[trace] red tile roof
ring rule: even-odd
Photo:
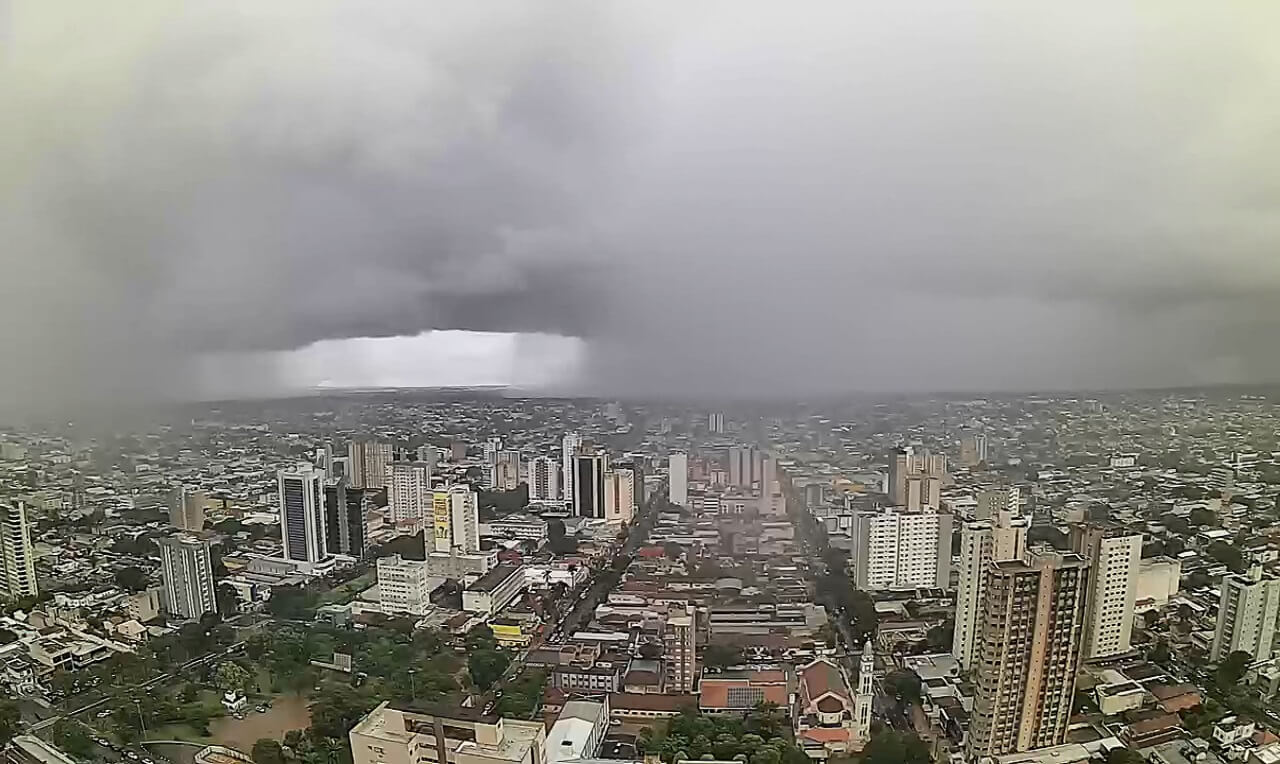
[[[844,728],[814,728],[805,731],[801,734],[803,738],[817,742],[823,743],[845,741],[849,740],[849,730]]]
[[[838,695],[847,701],[851,699],[851,692],[838,668],[829,662],[819,659],[801,668],[800,673],[801,684],[807,701],[812,701],[829,692]]]

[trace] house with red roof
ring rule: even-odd
[[[705,713],[746,713],[762,703],[773,703],[783,709],[789,709],[791,705],[791,692],[787,672],[779,670],[733,672],[702,676],[699,687],[699,708]]]

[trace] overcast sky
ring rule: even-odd
[[[11,405],[273,391],[300,385],[520,384],[607,394],[787,395],[819,392],[1110,387],[1280,380],[1280,45],[1280,6],[1272,3],[896,3],[659,2],[197,1],[0,0],[0,394]]]

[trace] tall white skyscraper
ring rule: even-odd
[[[1072,548],[1090,563],[1091,570],[1088,586],[1084,624],[1083,656],[1087,659],[1096,659],[1125,653],[1130,650],[1143,536],[1101,526],[1084,525],[1071,528]]]
[[[300,463],[292,470],[281,470],[278,474],[278,498],[284,559],[305,563],[315,563],[326,557],[325,514],[325,472],[308,463]]]
[[[489,467],[489,487],[495,490],[508,491],[517,490],[520,480],[519,466],[520,462],[520,456],[518,451],[508,450],[499,450],[493,453],[493,461]]]
[[[961,530],[961,544],[952,653],[964,671],[974,668],[982,631],[982,617],[988,570],[993,562],[1023,559],[1026,549],[1026,539],[1030,520],[1002,510],[991,522],[966,523]]]
[[[169,615],[187,620],[196,620],[207,613],[217,613],[217,607],[213,569],[209,542],[190,536],[180,535],[159,540],[165,609]]]
[[[605,509],[604,518],[611,523],[631,523],[634,518],[635,508],[635,483],[636,473],[632,468],[616,467],[607,471],[605,478]]]
[[[170,498],[170,524],[181,531],[200,532],[203,528],[205,517],[205,506],[206,496],[202,491],[186,486],[178,486],[173,489]]]
[[[348,468],[350,472],[350,484],[355,487],[364,488],[386,488],[387,472],[387,465],[393,461],[392,443],[374,440],[354,440],[348,446]]]
[[[418,462],[392,462],[388,467],[388,500],[390,516],[393,522],[416,521],[424,521],[431,516],[432,501],[431,470],[430,465]]]
[[[549,457],[538,457],[527,461],[527,480],[530,499],[540,501],[554,501],[560,499],[559,488],[559,477],[560,469],[555,460]]]
[[[562,471],[561,480],[562,496],[567,505],[574,506],[575,502],[574,485],[574,458],[583,445],[581,434],[572,432],[564,435],[562,442]]]
[[[1253,565],[1246,574],[1235,574],[1224,577],[1221,585],[1220,606],[1210,656],[1211,661],[1220,662],[1233,652],[1246,652],[1257,661],[1269,660],[1273,655],[1277,621],[1280,616],[1280,579],[1264,575],[1262,565]]]
[[[730,486],[748,488],[761,481],[763,472],[762,455],[760,451],[754,447],[745,446],[729,448],[727,454],[728,480]]]
[[[720,412],[711,412],[708,417],[708,431],[712,434],[723,434],[725,430],[724,414]]]
[[[446,552],[456,549],[465,553],[473,553],[479,551],[480,547],[478,508],[478,495],[466,485],[457,485],[444,490],[435,492],[433,502],[434,530],[434,541],[431,551]]]
[[[503,450],[503,442],[500,436],[491,436],[483,445],[483,454],[484,462],[486,467],[491,467],[497,462],[497,455],[499,451]]]
[[[686,453],[679,452],[669,455],[668,482],[669,501],[674,505],[683,507],[688,505],[688,457]]]
[[[859,512],[854,514],[852,536],[855,542],[851,557],[854,579],[857,587],[865,591],[927,587],[945,588],[949,585],[951,552],[952,518],[949,514],[934,512],[909,512],[888,510],[879,512]]]
[[[29,522],[25,504],[19,500],[11,503],[0,503],[0,596],[13,600],[38,596],[39,590],[35,569]]]

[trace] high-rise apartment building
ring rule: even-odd
[[[29,521],[24,503],[20,501],[9,503],[0,503],[0,595],[10,600],[16,600],[38,596],[39,591],[35,568]]]
[[[433,527],[431,551],[446,553],[454,550],[464,553],[474,553],[479,551],[480,545],[478,506],[478,495],[466,485],[457,485],[433,494]]]
[[[893,505],[908,507],[914,511],[924,507],[938,508],[942,484],[946,477],[946,458],[944,454],[938,454],[925,449],[918,449],[909,446],[895,451],[890,459],[887,492]]]
[[[347,486],[343,480],[329,480],[325,486],[325,528],[326,550],[328,554],[338,554],[362,559],[367,549],[367,536],[369,507],[366,490]]]
[[[988,444],[987,437],[982,434],[972,434],[964,437],[961,442],[959,460],[962,465],[968,467],[975,467],[988,461]]]
[[[385,488],[387,484],[387,467],[393,460],[392,443],[374,440],[354,440],[348,446],[348,468],[350,472],[350,485],[359,488]]]
[[[727,458],[728,481],[730,486],[745,488],[750,488],[761,480],[763,471],[761,461],[762,455],[760,451],[753,447],[735,447],[728,449]]]
[[[1021,498],[1020,489],[1014,485],[1009,487],[988,489],[980,491],[977,496],[977,504],[975,512],[975,519],[980,522],[988,522],[996,520],[1003,512],[1015,517],[1021,513]]]
[[[562,440],[561,455],[562,471],[561,480],[562,498],[569,507],[576,507],[574,486],[575,470],[575,464],[574,460],[583,445],[582,437],[577,433],[570,432],[564,435]]]
[[[725,431],[725,423],[724,414],[720,412],[711,412],[708,417],[708,432],[712,434],[723,434]]]
[[[663,631],[664,653],[663,660],[666,670],[666,692],[674,694],[687,694],[693,692],[697,679],[696,642],[697,620],[697,612],[694,605],[688,604],[682,607],[672,606],[668,610]]]
[[[506,450],[500,450],[493,453],[494,461],[489,468],[489,486],[495,490],[508,491],[517,490],[520,480],[520,455],[518,451]]]
[[[1233,652],[1246,652],[1257,661],[1269,660],[1275,653],[1277,619],[1280,615],[1280,579],[1265,575],[1260,565],[1253,565],[1246,574],[1235,574],[1224,577],[1221,586],[1220,605],[1210,656],[1211,661],[1220,662]]]
[[[605,489],[605,479],[608,468],[608,455],[602,452],[594,452],[584,453],[580,451],[574,458],[573,470],[574,476],[574,493],[573,514],[582,517],[604,519],[606,510]]]
[[[283,558],[302,563],[316,563],[326,556],[327,544],[325,536],[325,472],[308,463],[300,463],[292,470],[281,470],[278,474],[278,499],[283,550]]]
[[[483,459],[486,467],[491,467],[497,462],[497,455],[499,451],[503,450],[503,442],[500,436],[491,436],[483,445]]]
[[[981,641],[975,675],[976,690],[966,754],[968,761],[1059,745],[1064,742],[1072,709],[1083,634],[1083,616],[1089,577],[1088,562],[1075,554],[1039,553],[1029,555],[1025,561],[1001,561],[990,563],[983,606]]]
[[[858,588],[867,591],[929,587],[945,588],[949,585],[952,526],[952,515],[932,511],[912,512],[891,509],[878,512],[858,512],[854,514],[852,532],[854,543],[851,558],[854,579]]]
[[[197,620],[207,613],[217,613],[217,605],[212,561],[209,542],[195,537],[180,535],[161,539],[158,543],[161,554],[161,569],[165,611],[171,616],[187,620]]]
[[[671,503],[677,506],[684,507],[688,505],[688,457],[686,453],[678,452],[669,455],[668,478],[668,498]]]
[[[634,518],[636,504],[635,497],[636,473],[634,469],[628,466],[616,465],[613,469],[607,471],[605,477],[605,509],[604,518],[611,523],[631,523]]]
[[[200,490],[186,486],[177,486],[171,491],[169,511],[170,525],[179,530],[198,533],[203,530],[205,519],[205,509],[206,495]]]
[[[390,519],[395,523],[408,522],[425,522],[431,515],[432,499],[431,468],[429,464],[418,462],[391,462],[387,468],[387,495]]]
[[[1001,511],[989,522],[965,523],[961,530],[961,543],[956,601],[956,617],[953,635],[952,653],[964,671],[974,670],[982,631],[983,601],[986,588],[986,577],[992,562],[1023,559],[1026,551],[1026,539],[1030,521],[1011,512]]]
[[[554,501],[560,499],[559,486],[559,468],[555,460],[549,457],[538,457],[527,461],[527,480],[530,500],[541,501]]]
[[[1071,527],[1071,548],[1089,563],[1091,569],[1088,594],[1086,600],[1082,654],[1085,659],[1098,659],[1130,652],[1143,536],[1104,526],[1085,524]]]

